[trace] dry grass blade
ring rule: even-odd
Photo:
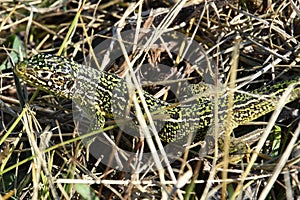
[[[286,105],[289,94],[295,95],[293,88],[299,89],[299,80],[282,90],[280,83],[300,74],[300,19],[300,2],[291,0],[237,1],[168,1],[140,0],[136,2],[119,0],[111,1],[31,1],[1,1],[0,6],[0,156],[0,198],[33,199],[175,199],[291,199],[299,196],[299,128],[299,99]],[[94,64],[102,71],[116,74],[124,80],[133,92],[123,118],[118,119],[105,112],[105,126],[99,130],[91,130],[88,134],[82,135],[81,124],[76,121],[76,112],[71,101],[38,90],[14,79],[12,75],[12,64],[38,53],[48,53],[66,56],[79,63]],[[182,155],[174,148],[175,159],[169,156],[157,122],[179,122],[191,128],[201,126],[193,122],[209,118],[210,129],[197,131],[197,140],[192,141],[192,134],[183,146]],[[255,102],[269,99],[271,94],[265,91],[272,84],[278,85],[277,94],[281,93],[274,112],[237,127],[231,116],[244,115],[242,104],[249,106],[247,112],[262,112],[252,109]],[[181,116],[182,112],[169,116],[157,109],[153,111],[148,95],[170,105],[164,109],[195,107],[199,104],[205,108]],[[99,157],[93,157],[92,150],[83,142],[101,134],[106,141],[95,147],[100,153]],[[189,37],[180,43],[178,52],[173,51],[174,42],[179,40],[175,34],[172,42],[166,41],[163,34],[176,32]],[[121,127],[133,122],[137,129],[137,135],[132,136]],[[197,93],[192,89],[192,84],[209,88]],[[120,57],[114,58],[116,43],[122,47]],[[134,33],[131,42],[124,39],[129,29]],[[229,98],[226,111],[221,107],[225,97]],[[219,138],[221,133],[232,137],[225,137],[225,146]],[[99,48],[105,41],[111,41],[107,48]],[[207,75],[212,80],[211,85],[204,84]],[[144,37],[148,39],[140,47],[138,41]],[[247,96],[249,101],[235,100]],[[111,153],[103,151],[107,146],[111,148]],[[54,73],[55,78],[62,78],[62,74]],[[132,49],[127,49],[127,43],[132,44]],[[151,28],[153,32],[147,32],[145,28]],[[211,108],[209,102],[217,102]],[[195,54],[200,48],[202,55]],[[201,47],[195,49],[194,42]],[[244,143],[247,148],[240,148]],[[238,46],[235,40],[239,37]],[[221,117],[224,112],[227,118]],[[228,130],[224,133],[224,125]],[[116,162],[117,167],[111,165]]]

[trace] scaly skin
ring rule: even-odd
[[[99,71],[89,68],[63,57],[49,54],[37,54],[26,60],[17,64],[15,68],[15,72],[18,76],[29,84],[57,96],[74,100],[90,114],[96,113],[97,128],[104,127],[105,119],[109,118],[120,119],[129,117],[125,115],[125,111],[129,102],[129,94],[126,82],[116,75],[107,72]],[[146,92],[143,92],[149,110],[157,114],[165,116],[164,119],[154,121],[158,128],[160,139],[165,142],[172,142],[182,138],[193,132],[197,133],[196,138],[203,139],[207,130],[212,123],[213,115],[213,101],[207,97],[200,97],[195,101],[180,105],[175,107],[164,101],[158,99]],[[235,94],[234,100],[233,113],[231,128],[247,123],[274,110],[281,95],[290,84],[300,82],[298,77],[253,91],[248,94]],[[228,112],[226,96],[222,96],[219,100],[219,121],[223,122]],[[300,87],[295,87],[288,102],[292,101],[300,97]],[[193,95],[199,95],[197,85],[191,87]]]

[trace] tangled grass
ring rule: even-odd
[[[72,106],[70,101],[37,91],[32,86],[24,87],[12,73],[14,64],[38,52],[44,52],[62,55],[82,63],[88,54],[97,57],[94,48],[107,38],[115,38],[119,30],[150,28],[157,28],[161,31],[175,30],[187,35],[202,46],[209,60],[214,63],[214,72],[225,86],[233,82],[236,89],[246,91],[262,87],[274,80],[285,80],[299,73],[300,2],[291,0],[209,1],[180,1],[176,3],[169,1],[94,1],[10,1],[0,1],[0,31],[1,89],[0,100],[1,106],[0,143],[1,147],[0,162],[0,199],[169,199],[295,199],[300,197],[299,179],[300,145],[298,138],[299,132],[298,101],[292,102],[282,111],[285,101],[278,105],[278,110],[273,113],[234,130],[236,138],[259,136],[254,142],[249,142],[249,153],[237,156],[226,154],[226,147],[221,151],[202,157],[188,150],[168,168],[156,170],[150,166],[148,170],[129,174],[109,167],[92,157],[81,141],[77,128],[72,119]],[[159,51],[151,51],[146,56],[148,63],[155,69],[146,69],[160,71],[156,68],[156,63],[165,60],[166,49]],[[186,63],[182,73],[175,59],[171,62],[177,64],[176,73],[181,73],[179,77],[198,79],[199,74],[197,70]],[[107,69],[122,76],[126,68],[122,59]],[[162,90],[152,83],[146,90],[154,94]],[[171,72],[161,75],[163,82]],[[133,61],[135,53],[127,57]]]

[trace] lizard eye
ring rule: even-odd
[[[43,72],[40,73],[40,78],[45,79],[43,80],[47,79],[50,79],[51,77],[51,73]]]

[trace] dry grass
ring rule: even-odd
[[[287,108],[283,108],[286,102],[283,95],[275,112],[234,130],[236,137],[259,135],[259,140],[251,144],[249,152],[245,154],[230,155],[228,145],[221,151],[216,148],[214,153],[201,158],[195,149],[186,149],[182,157],[171,163],[165,168],[159,168],[166,163],[156,159],[155,141],[145,141],[154,158],[154,163],[145,172],[127,173],[106,166],[91,156],[84,145],[72,118],[72,103],[65,99],[60,99],[43,92],[36,92],[31,86],[23,87],[13,75],[7,52],[15,63],[38,52],[45,52],[64,55],[81,63],[89,54],[94,58],[98,57],[93,48],[107,38],[114,37],[120,39],[120,31],[129,29],[133,27],[140,31],[144,27],[156,27],[158,31],[154,37],[158,38],[163,30],[172,29],[188,35],[200,44],[205,49],[208,59],[213,61],[215,67],[214,72],[218,80],[236,91],[249,91],[263,86],[273,80],[285,80],[299,73],[300,2],[291,0],[223,2],[223,1],[200,2],[196,1],[178,2],[170,11],[171,3],[145,2],[139,1],[135,3],[120,1],[48,1],[26,1],[17,3],[10,1],[0,1],[0,58],[1,62],[0,97],[1,112],[0,137],[1,152],[0,157],[0,199],[136,199],[220,199],[295,199],[300,197],[299,178],[299,117],[291,114],[298,111],[298,100],[289,104]],[[123,52],[124,58],[117,61],[109,70],[123,76],[127,73],[131,75],[132,84],[141,92],[136,75],[141,72],[136,68],[144,58],[154,67],[145,72],[152,73],[160,70],[155,68],[155,62],[166,61],[164,52],[150,51],[145,44],[145,50],[129,54]],[[198,81],[199,71],[186,63],[186,68],[181,72],[177,66],[178,80],[189,78]],[[173,99],[154,83],[148,83],[147,91],[162,97],[168,101]],[[149,114],[150,130],[141,112],[136,118],[143,128],[143,133],[157,132]],[[103,131],[118,138],[118,132],[108,125]],[[166,83],[171,71],[160,75],[157,82]],[[154,16],[149,18],[144,16],[151,8],[155,8]],[[143,151],[144,143],[140,142],[136,150]],[[170,9],[157,11],[157,7],[164,7]],[[180,62],[174,58],[174,63],[180,66]],[[160,18],[157,13],[163,13]],[[154,166],[161,169],[156,171]]]

